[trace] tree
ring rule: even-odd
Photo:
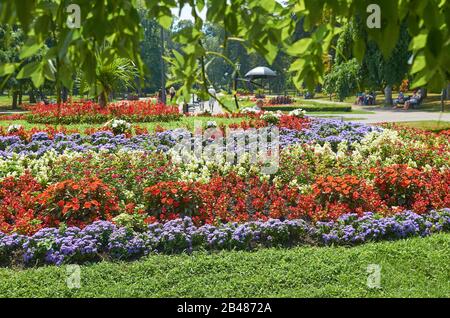
[[[325,83],[329,93],[336,93],[340,99],[354,93],[352,89],[340,89],[337,91],[329,91],[334,88],[338,88],[342,83],[349,83],[352,88],[357,88],[354,84],[357,80],[359,89],[367,88],[373,91],[380,90],[385,90],[385,104],[392,104],[392,86],[401,83],[408,71],[408,60],[410,56],[408,44],[410,40],[405,23],[401,29],[401,34],[394,48],[388,57],[384,56],[377,43],[373,40],[369,40],[365,26],[361,18],[356,17],[341,27],[342,31],[336,43],[335,61],[330,74],[325,76]],[[341,64],[346,64],[356,56],[353,45],[354,42],[360,43],[366,47],[362,61],[358,66],[358,70],[353,69],[358,65],[353,61],[350,63],[352,67],[348,65],[344,67],[351,71],[356,71],[349,74],[340,71],[342,70]],[[352,82],[348,82],[350,78],[354,78]],[[342,80],[339,76],[345,77]]]
[[[408,61],[411,54],[408,48],[408,46],[410,39],[406,25],[404,23],[400,31],[400,36],[393,50],[387,58],[383,55],[377,44],[373,41],[368,41],[366,44],[367,49],[363,61],[362,69],[366,76],[366,85],[374,89],[384,89],[385,99],[385,105],[392,105],[393,101],[392,96],[392,85],[400,85],[401,81],[406,77],[409,68]]]
[[[136,67],[132,61],[128,59],[118,57],[111,60],[108,58],[107,49],[104,49],[96,55],[97,59],[96,76],[95,75],[97,81],[95,85],[89,87],[89,83],[86,78],[85,74],[80,73],[79,78],[80,83],[79,88],[81,93],[86,93],[86,92],[97,97],[100,107],[106,107],[107,104],[113,91],[121,88],[134,87],[136,78],[139,74]]]
[[[68,17],[67,8],[71,1],[65,0],[34,0],[27,1],[1,1],[0,6],[0,23],[5,23],[10,25],[19,24],[27,36],[27,40],[21,50],[20,55],[21,60],[31,57],[43,47],[49,39],[52,43],[51,48],[45,54],[42,59],[21,67],[21,63],[7,63],[0,68],[0,76],[14,73],[17,69],[22,68],[18,75],[18,77],[31,79],[36,87],[40,87],[46,79],[56,82],[55,83],[58,104],[60,103],[62,87],[71,88],[75,79],[74,75],[78,69],[84,72],[86,79],[90,85],[96,85],[97,60],[96,55],[98,48],[108,42],[109,48],[107,54],[110,59],[116,56],[131,58],[142,72],[142,64],[139,53],[141,30],[139,26],[139,17],[137,9],[137,1],[131,0],[117,0],[81,1],[77,4],[84,19],[79,28],[72,28],[67,22]]]
[[[16,26],[0,25],[0,61],[1,65],[7,65],[10,63],[19,63],[22,65],[18,69],[6,76],[0,78],[0,82],[9,92],[12,97],[12,109],[17,109],[22,103],[23,94],[28,90],[30,94],[30,102],[33,102],[33,95],[34,87],[32,81],[28,79],[21,78],[20,74],[23,67],[30,63],[42,59],[42,55],[46,48],[43,48],[33,56],[23,60],[21,64],[20,53],[23,46],[25,37],[22,30]]]
[[[143,30],[143,38],[141,44],[141,53],[140,53],[143,63],[146,68],[144,79],[144,84],[148,91],[153,92],[158,91],[161,87],[161,48],[160,27],[157,22],[153,19],[148,18],[148,11],[144,8],[140,8],[139,13]]]
[[[8,63],[13,63],[19,61],[19,55],[20,49],[23,44],[23,34],[19,28],[6,25],[0,25],[0,62],[3,66]],[[12,96],[12,108],[16,110],[19,103],[19,96],[21,92],[21,86],[20,81],[17,77],[17,71],[7,76],[0,78],[0,81],[4,83],[4,86],[9,92]]]
[[[362,81],[360,65],[358,61],[354,58],[350,60],[343,62],[339,64],[335,64],[332,69],[329,73],[325,75],[324,84],[323,90],[328,94],[335,93],[337,98],[342,102],[345,98],[354,94],[361,89],[360,83]]]

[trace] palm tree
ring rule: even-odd
[[[99,105],[102,107],[106,107],[110,96],[114,90],[116,90],[135,87],[135,79],[139,74],[136,66],[130,59],[124,58],[113,58],[115,59],[106,58],[104,53],[102,52],[96,55],[97,62],[96,73],[96,85],[89,88],[86,79],[81,72],[78,76],[78,82],[80,93],[84,93],[89,92],[90,95],[94,95],[98,100]]]

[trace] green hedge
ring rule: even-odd
[[[263,110],[268,111],[291,111],[300,108],[309,112],[329,112],[333,111],[344,112],[351,112],[352,108],[351,106],[339,105],[320,105],[316,104],[318,105],[281,105],[267,106],[263,107]]]

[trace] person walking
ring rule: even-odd
[[[210,86],[209,90],[208,88],[208,92],[210,95],[209,102],[209,106],[210,112],[212,115],[214,107],[214,106],[216,99],[216,91],[213,86]]]
[[[176,91],[174,87],[172,85],[169,90],[170,101],[172,102],[174,97],[175,97],[176,93]]]

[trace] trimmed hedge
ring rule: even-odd
[[[293,104],[295,105],[284,105],[264,106],[262,109],[266,111],[290,111],[301,108],[302,109],[311,112],[328,112],[332,111],[345,112],[351,112],[352,108],[351,106],[339,105],[297,105]]]

